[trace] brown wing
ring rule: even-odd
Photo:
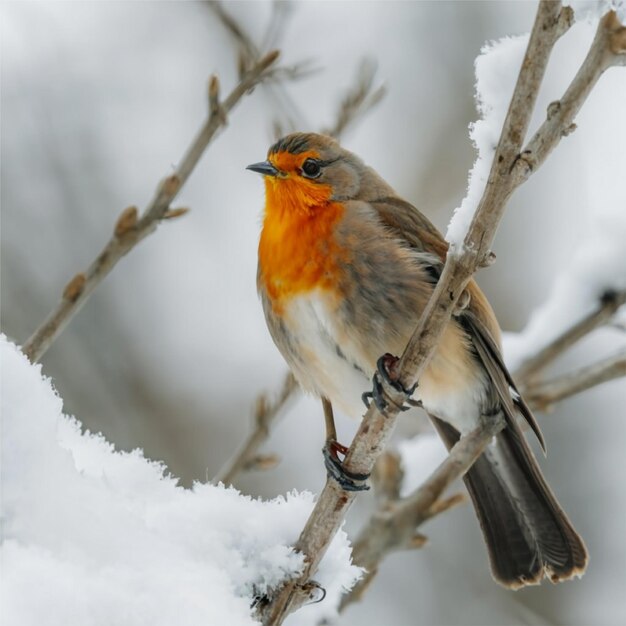
[[[535,434],[544,452],[546,451],[545,442],[539,426],[534,416],[518,391],[510,374],[504,363],[499,349],[489,332],[482,322],[471,310],[461,316],[465,328],[469,329],[472,342],[491,379],[502,402],[502,406],[509,422],[515,419],[515,408],[523,416]]]
[[[434,225],[410,203],[395,197],[387,197],[371,203],[380,216],[382,222],[401,239],[405,240],[415,249],[436,254],[444,262],[447,253],[448,244]]]
[[[502,404],[503,409],[509,420],[515,419],[515,413],[519,411],[532,429],[545,452],[545,442],[539,427],[532,413],[519,393],[511,376],[502,359],[500,348],[500,329],[492,309],[476,282],[472,279],[467,288],[470,294],[470,303],[467,309],[459,315],[459,320],[470,337],[476,353],[487,373]],[[448,244],[432,223],[414,207],[409,203],[394,197],[387,197],[371,203],[378,213],[383,224],[400,239],[406,241],[412,248],[432,255],[427,268],[434,281],[438,280],[448,249]]]

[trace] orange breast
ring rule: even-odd
[[[329,290],[335,284],[339,261],[348,259],[346,251],[340,250],[335,241],[334,230],[345,209],[341,203],[328,201],[330,190],[327,186],[310,184],[291,178],[274,179],[267,177],[266,182],[266,203],[263,227],[259,244],[259,280],[266,291],[275,311],[279,312],[290,297],[320,288]]]

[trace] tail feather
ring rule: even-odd
[[[555,583],[584,573],[588,557],[586,548],[542,476],[540,469],[519,427],[515,423],[507,425],[465,475],[464,480],[473,502],[488,548],[493,576],[500,584],[513,589],[532,584],[538,584],[545,576]],[[459,435],[455,429],[441,420],[433,418],[435,424],[449,449],[458,441]]]

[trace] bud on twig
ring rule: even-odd
[[[273,468],[277,466],[280,462],[280,457],[276,454],[268,454],[266,455],[258,455],[251,460],[244,468],[248,471],[265,471]]]
[[[417,533],[408,540],[406,548],[411,549],[420,549],[428,543],[428,539],[424,534]]]
[[[178,191],[180,187],[181,183],[179,177],[175,175],[171,175],[163,180],[161,186],[161,191],[167,195],[171,197],[175,195]]]
[[[219,98],[219,78],[214,74],[210,79],[209,84],[209,111],[210,117],[217,117],[223,125],[226,125],[227,121],[226,113],[220,103]]]
[[[188,213],[191,210],[187,207],[177,207],[179,208],[170,209],[163,215],[163,219],[174,219],[182,216]]]
[[[138,210],[136,206],[130,206],[123,210],[118,219],[115,226],[114,233],[115,237],[120,238],[136,227],[138,219]]]
[[[71,302],[75,302],[83,291],[86,281],[86,277],[84,273],[79,273],[74,276],[66,286],[63,292],[63,298]]]

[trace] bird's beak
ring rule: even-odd
[[[276,176],[279,174],[279,170],[273,165],[268,160],[263,162],[256,163],[247,166],[246,169],[259,173],[265,176]]]

